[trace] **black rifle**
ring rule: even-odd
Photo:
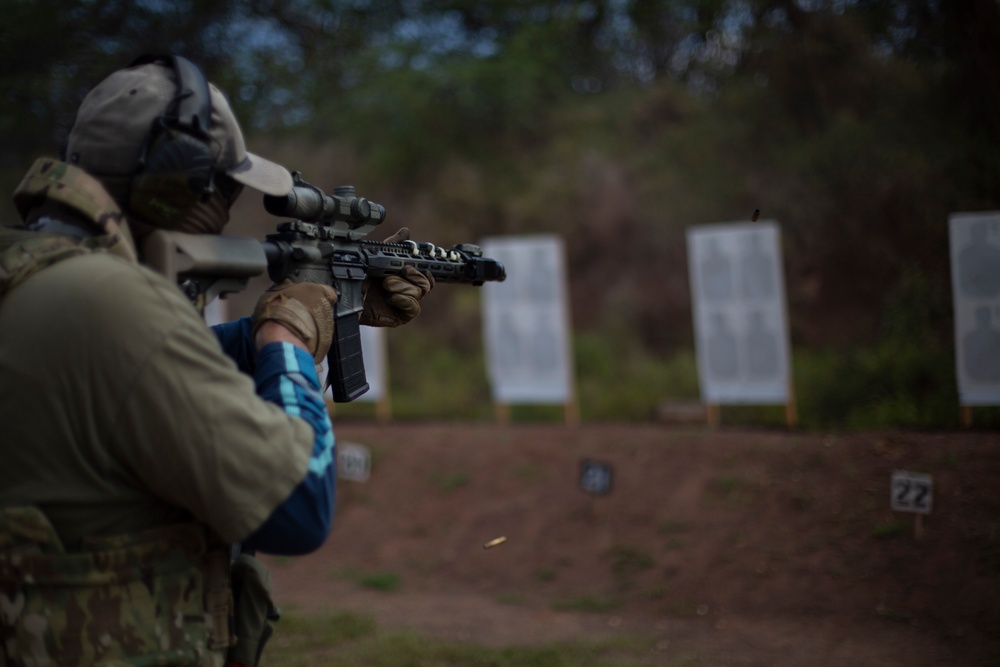
[[[389,243],[365,240],[367,235],[385,220],[385,208],[356,195],[352,186],[337,187],[332,196],[305,182],[296,171],[293,191],[284,197],[264,197],[265,209],[272,214],[296,218],[279,224],[276,233],[267,236],[264,242],[242,237],[192,234],[160,230],[148,234],[142,249],[145,263],[176,283],[201,312],[212,299],[245,289],[250,278],[266,271],[276,284],[286,279],[296,282],[308,281],[332,285],[339,295],[335,310],[335,337],[328,356],[328,381],[336,402],[350,402],[367,391],[359,331],[359,315],[363,307],[363,286],[366,279],[380,280],[400,273],[406,265],[431,273],[436,281],[477,285],[506,279],[503,264],[485,257],[478,245],[462,244],[446,249],[424,242]]]
[[[363,307],[365,279],[378,280],[398,274],[407,266],[431,273],[437,282],[464,283],[478,286],[487,281],[502,281],[506,278],[503,264],[484,256],[480,247],[473,244],[460,244],[447,249],[424,242],[389,243],[365,239],[385,218],[385,207],[357,196],[353,186],[338,186],[330,196],[307,182],[295,171],[293,190],[286,196],[264,196],[265,209],[272,215],[295,218],[278,225],[276,233],[268,235],[263,243],[269,277],[274,283],[306,281],[331,285],[339,294],[334,310],[334,339],[328,355],[328,381],[335,402],[350,402],[368,391],[362,354],[359,317]]]

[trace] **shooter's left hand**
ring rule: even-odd
[[[364,284],[365,297],[363,310],[359,320],[362,325],[379,327],[395,327],[405,324],[417,316],[421,310],[420,302],[433,288],[435,284],[433,276],[428,272],[422,272],[413,267],[407,266],[402,269],[400,275],[386,277],[380,282],[366,280]],[[384,241],[391,243],[398,243],[409,239],[409,230],[405,227]]]

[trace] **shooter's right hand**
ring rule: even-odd
[[[306,282],[295,283],[286,280],[272,286],[261,295],[253,314],[253,332],[258,348],[262,345],[261,329],[266,322],[275,322],[283,326],[301,341],[302,345],[313,357],[317,365],[323,363],[333,339],[334,328],[333,307],[337,301],[337,292],[330,286]]]

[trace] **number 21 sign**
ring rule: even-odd
[[[924,514],[929,514],[932,507],[932,475],[903,471],[893,471],[891,485],[891,510]]]

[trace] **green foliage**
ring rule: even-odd
[[[884,339],[864,346],[813,348],[799,346],[794,350],[793,369],[799,426],[809,429],[863,430],[889,426],[909,428],[955,428],[959,422],[953,350],[925,330],[930,326],[914,321],[916,308],[898,305],[886,310]],[[581,416],[586,421],[648,421],[655,418],[659,404],[669,400],[700,400],[694,350],[679,348],[667,359],[648,349],[632,334],[591,331],[574,336],[575,368]],[[493,409],[479,346],[456,345],[419,329],[391,338],[391,372],[393,416],[398,419],[492,420]],[[760,425],[780,427],[785,423],[784,406],[726,406],[722,410],[723,425]],[[516,406],[512,406],[513,421],[559,422],[563,417],[562,406]],[[978,427],[1000,424],[1000,408],[976,408],[973,421]],[[370,406],[338,406],[338,418],[371,418]]]
[[[627,334],[602,334],[595,332],[585,332],[576,335],[573,340],[581,411],[585,419],[596,421],[641,421],[653,418],[661,402],[666,399],[695,399],[699,396],[695,357],[692,351],[682,351],[668,359],[661,359],[647,352],[636,338]]]
[[[414,327],[406,336],[390,336],[391,387],[393,400],[393,416],[398,419],[426,419],[430,420],[469,419],[486,419],[492,417],[492,407],[481,348],[469,350],[456,346]]]
[[[366,156],[374,169],[411,178],[414,171],[442,166],[448,157],[456,153],[472,159],[485,159],[509,142],[519,146],[543,137],[548,111],[563,94],[560,69],[563,44],[553,38],[553,24],[527,21],[508,33],[502,54],[452,53],[440,58],[423,45],[406,42],[374,45],[359,54],[353,63],[357,69],[347,96],[329,100],[336,105],[324,116],[333,119],[336,132],[369,149]]]
[[[580,333],[574,339],[575,366],[581,411],[586,420],[644,421],[653,418],[660,403],[666,398],[696,399],[698,395],[697,375],[693,351],[682,351],[666,360],[652,356],[633,335],[608,336],[597,333]],[[492,401],[484,370],[483,353],[476,340],[452,344],[443,336],[414,327],[403,335],[390,337],[390,371],[393,417],[399,419],[484,420],[493,419]],[[559,421],[562,417],[562,406],[515,406],[511,407],[514,421]],[[371,406],[338,405],[338,418],[371,418]]]
[[[796,384],[802,425],[812,428],[868,429],[888,426],[899,427],[950,427],[958,425],[958,402],[955,386],[953,353],[949,350],[927,348],[916,342],[904,340],[886,341],[873,347],[841,351],[810,352],[799,350],[795,356],[796,370]]]

